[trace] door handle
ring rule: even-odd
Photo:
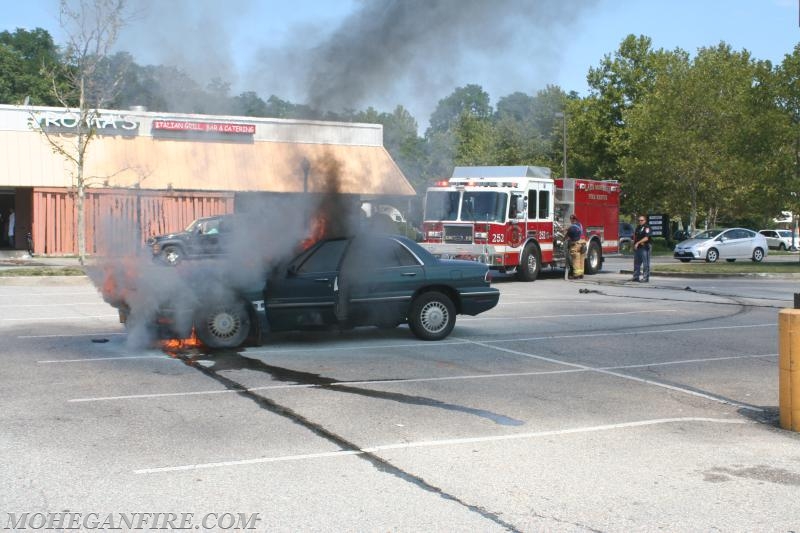
[[[405,272],[400,274],[402,275],[400,276],[409,277],[413,277],[417,275],[415,272]]]
[[[322,283],[327,283],[329,280],[329,278],[317,278],[313,281],[317,282]]]

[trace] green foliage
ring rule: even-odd
[[[0,104],[21,104],[27,99],[32,105],[58,105],[58,101],[53,93],[50,80],[46,73],[56,70],[59,64],[59,52],[47,30],[39,28],[30,31],[19,28],[12,32],[6,31],[0,32],[0,70],[3,74],[0,78]],[[56,82],[62,84],[64,79],[57,77]]]

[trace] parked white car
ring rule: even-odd
[[[744,228],[731,228],[727,229],[717,229],[702,231],[691,238],[676,245],[673,256],[683,262],[688,262],[692,260],[704,260],[712,263],[722,259],[732,262],[738,259],[750,259],[756,262],[761,262],[767,255],[768,247],[766,237],[760,233]]]
[[[796,233],[794,237],[794,242],[792,242],[792,234],[791,230],[779,229],[763,229],[758,232],[766,237],[768,247],[772,249],[784,250],[788,250],[795,246],[795,247],[800,246],[800,240]]]

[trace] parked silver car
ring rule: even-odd
[[[703,231],[695,235],[691,238],[676,245],[673,256],[683,262],[688,262],[692,260],[703,260],[713,263],[720,259],[732,262],[738,259],[750,259],[756,262],[761,262],[767,255],[768,248],[765,236],[752,230],[741,228],[731,228],[727,229],[715,229]]]
[[[768,247],[772,249],[785,250],[789,250],[793,246],[797,247],[800,243],[800,241],[797,234],[795,234],[793,242],[791,230],[781,229],[763,229],[758,232],[766,237]]]

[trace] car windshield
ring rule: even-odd
[[[695,235],[692,238],[702,240],[707,239],[711,239],[719,235],[724,230],[706,230]]]
[[[783,237],[790,238],[791,236],[791,231],[789,230],[779,230],[778,233]]]

